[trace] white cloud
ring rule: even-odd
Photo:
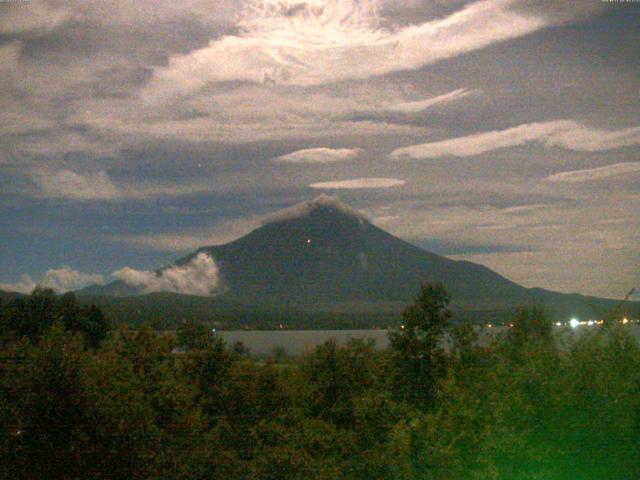
[[[350,79],[361,79],[397,71],[415,69],[505,40],[519,37],[543,28],[552,22],[531,14],[523,15],[510,10],[511,0],[484,0],[476,2],[447,17],[395,30],[380,28],[379,0],[321,0],[295,3],[278,0],[252,0],[246,9],[239,34],[211,41],[207,47],[170,58],[169,66],[157,68],[143,96],[150,101],[165,101],[192,93],[213,82],[242,81],[308,86]]]
[[[335,196],[322,194],[312,200],[303,202],[288,208],[283,209],[279,211],[264,217],[261,223],[266,224],[286,221],[307,216],[317,207],[324,207],[333,208],[343,213],[362,219],[366,219],[364,214],[341,202],[339,198]]]
[[[0,283],[0,290],[23,293],[28,294],[32,292],[37,286],[37,285],[32,279],[29,275],[22,275],[21,279],[17,282],[12,284],[8,283]]]
[[[104,284],[104,276],[97,274],[86,274],[72,269],[68,267],[64,267],[59,269],[52,269],[47,271],[41,284],[42,286],[53,289],[60,292],[75,290],[94,284]]]
[[[276,158],[274,160],[279,162],[290,163],[331,163],[352,160],[361,155],[362,149],[357,148],[352,149],[311,148],[313,149],[310,149],[299,150]]]
[[[51,269],[47,271],[41,280],[36,282],[28,275],[23,275],[20,281],[13,284],[0,284],[0,289],[5,290],[29,294],[38,286],[52,289],[59,293],[77,290],[92,284],[104,284],[104,276],[97,274],[88,274],[77,271],[69,267],[63,267],[58,269]]]
[[[624,174],[631,174],[640,172],[640,162],[624,162],[596,168],[562,172],[549,176],[544,180],[551,182],[562,182],[573,183],[593,181]]]
[[[117,186],[105,171],[100,171],[93,173],[82,174],[66,169],[55,171],[47,169],[40,169],[32,171],[31,178],[41,190],[35,194],[45,197],[79,201],[103,200],[112,201],[120,201],[130,199],[142,199],[161,196],[176,196],[207,192],[212,191],[212,186],[206,182],[178,184],[125,183]]]
[[[468,157],[500,149],[523,145],[529,143],[538,143],[548,147],[559,147],[576,151],[598,151],[614,149],[640,144],[640,127],[631,128],[615,131],[608,131],[590,128],[571,120],[557,120],[548,122],[525,124],[504,130],[487,132],[440,141],[405,147],[394,150],[391,154],[391,158],[396,159],[408,158],[413,159],[428,159],[449,156]]]
[[[187,264],[182,266],[175,266],[162,270],[158,273],[150,271],[141,271],[126,267],[113,273],[113,277],[135,288],[139,288],[145,293],[159,292],[163,291],[193,295],[208,296],[220,290],[221,286],[221,280],[218,267],[212,257],[204,253],[200,253]]]
[[[404,185],[406,181],[392,178],[357,178],[359,179],[354,179],[339,181],[332,181],[312,183],[308,186],[315,189],[365,189],[388,188]]]
[[[462,88],[441,95],[423,100],[410,102],[405,102],[392,105],[382,108],[380,110],[397,113],[418,113],[434,106],[446,104],[458,100],[470,95],[474,92],[463,88]]]

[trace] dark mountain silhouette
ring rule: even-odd
[[[563,311],[593,311],[592,303],[606,309],[616,302],[577,295],[567,295],[536,288],[525,288],[481,265],[466,261],[455,261],[426,251],[396,237],[373,225],[358,213],[332,200],[323,198],[282,211],[262,226],[243,237],[224,245],[203,247],[175,262],[177,266],[186,266],[199,254],[204,253],[214,258],[220,270],[225,292],[217,298],[254,305],[273,305],[311,310],[354,311],[398,311],[414,297],[421,282],[436,281],[444,283],[453,298],[452,308],[461,311],[493,311],[510,310],[522,304],[547,304]],[[80,291],[82,295],[123,296],[143,293],[120,280],[102,287],[95,286]]]
[[[1,290],[0,291],[0,301],[7,301],[12,300],[23,295],[23,294],[16,292]]]
[[[443,282],[456,299],[481,299],[489,296],[510,297],[520,295],[522,288],[485,267],[473,263],[455,261],[428,252],[395,237],[373,225],[363,218],[344,211],[337,206],[320,203],[311,205],[308,212],[296,217],[273,221],[235,241],[221,246],[203,247],[177,262],[184,265],[199,253],[206,253],[215,259],[222,273],[223,281],[229,292],[249,301],[299,304],[390,301],[405,302],[413,297],[418,284],[426,280]]]

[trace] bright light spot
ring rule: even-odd
[[[558,327],[561,327],[562,326],[561,322],[557,322],[554,324]]]
[[[627,324],[628,322],[628,318],[624,317],[626,318],[623,318],[622,323],[623,324]]]
[[[492,324],[487,324],[487,326],[488,328],[492,328]]]
[[[580,323],[576,318],[572,318],[569,323],[572,328],[575,328],[580,325]]]
[[[216,330],[214,327],[212,330],[212,333],[215,333],[216,331]]]
[[[307,244],[311,244],[311,239],[307,239]]]

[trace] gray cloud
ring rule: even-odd
[[[69,6],[55,2],[51,2],[43,0],[31,0],[27,2],[18,1],[12,2],[4,2],[0,6],[0,33],[9,34],[16,34],[26,32],[51,30],[57,27],[66,21],[71,18],[73,11]]]
[[[100,171],[93,173],[79,173],[65,169],[56,171],[43,168],[35,170],[30,175],[39,188],[33,195],[48,198],[53,198],[76,201],[94,201],[98,200],[119,201],[142,199],[153,197],[189,195],[212,191],[212,185],[206,182],[180,184],[176,183],[155,184],[151,183],[125,183],[116,185],[106,171]]]
[[[40,188],[43,195],[48,197],[69,199],[76,200],[111,200],[120,198],[120,193],[105,171],[101,171],[94,174],[82,175],[69,170],[63,170],[56,172],[52,172],[45,170],[33,171],[33,178]]]

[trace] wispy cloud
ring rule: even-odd
[[[0,284],[0,289],[5,290],[23,293],[30,293],[38,286],[52,289],[59,293],[76,290],[94,284],[99,284],[101,285],[105,283],[104,276],[97,274],[89,274],[80,272],[68,267],[64,267],[57,269],[51,269],[47,271],[40,281],[33,280],[29,275],[23,275],[20,281],[12,284]]]
[[[408,114],[421,112],[435,106],[444,105],[468,96],[475,92],[462,88],[434,97],[418,101],[407,102],[399,103],[380,108],[379,110],[387,112]]]
[[[114,272],[112,276],[128,285],[139,289],[144,293],[148,293],[165,291],[184,294],[206,296],[221,290],[221,280],[218,267],[212,257],[204,253],[200,253],[187,264],[182,266],[174,266],[158,272],[146,271],[141,271],[126,267]]]
[[[547,122],[526,124],[504,130],[486,132],[440,141],[405,147],[394,150],[391,154],[392,159],[428,159],[448,156],[469,157],[496,150],[533,143],[537,143],[549,147],[557,147],[577,151],[599,151],[615,149],[640,144],[640,127],[631,128],[614,131],[609,131],[591,128],[570,120],[559,120]]]
[[[81,174],[68,170],[62,170],[54,172],[43,169],[32,172],[32,177],[41,190],[41,194],[46,197],[59,198],[74,200],[112,200],[121,198],[121,194],[105,171],[100,171],[95,173]]]
[[[544,180],[551,182],[559,182],[576,183],[585,182],[603,179],[624,174],[640,173],[640,162],[624,162],[596,168],[561,172],[547,177]]]
[[[212,186],[205,182],[178,184],[129,183],[116,185],[105,171],[100,171],[92,173],[79,173],[66,169],[54,171],[45,168],[32,171],[31,178],[40,189],[34,194],[42,197],[78,201],[93,201],[97,200],[116,201],[135,199],[143,199],[153,197],[186,195],[211,191]]]
[[[362,219],[366,219],[366,216],[361,212],[352,208],[340,201],[339,197],[322,193],[313,200],[302,202],[292,206],[273,213],[263,217],[261,224],[277,223],[308,216],[316,207],[326,207],[334,209],[346,214]]]
[[[523,15],[509,8],[513,2],[506,0],[486,0],[478,1],[446,17],[392,31],[380,27],[378,1],[332,0],[319,3],[300,3],[296,9],[281,8],[286,4],[267,0],[250,1],[240,25],[241,33],[211,41],[207,47],[171,58],[167,67],[156,68],[154,78],[144,93],[149,101],[165,100],[192,93],[213,82],[242,81],[310,86],[350,79],[361,79],[402,70],[411,70],[488,46],[497,42],[526,35],[549,25],[552,21],[530,13]]]
[[[275,158],[274,161],[286,163],[328,163],[341,162],[355,159],[361,155],[362,149],[359,148],[349,149],[313,148],[300,150]]]
[[[311,188],[318,189],[367,189],[388,188],[401,186],[407,183],[403,180],[392,178],[357,178],[359,179],[354,179],[338,181],[330,181],[313,183],[309,185]]]

